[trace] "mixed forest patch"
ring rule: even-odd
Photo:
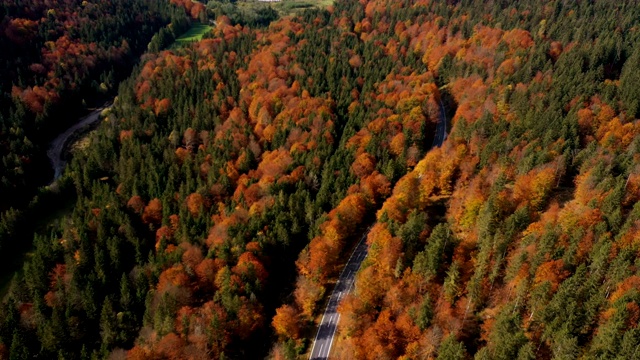
[[[61,182],[78,197],[74,209],[45,236],[39,236],[23,277],[13,284],[0,317],[0,356],[55,358],[256,358],[295,359],[307,357],[318,315],[349,250],[369,225],[369,253],[358,273],[354,293],[343,300],[338,335],[332,357],[348,359],[469,359],[632,358],[640,344],[638,274],[640,175],[639,139],[640,9],[634,1],[544,2],[524,0],[513,4],[477,1],[379,0],[340,0],[325,9],[311,9],[261,27],[235,20],[224,4],[206,5],[188,0],[176,3],[195,19],[217,14],[211,33],[199,41],[162,51],[171,35],[157,33],[135,74],[120,84],[117,99],[102,125],[91,136],[91,146],[75,155]],[[442,147],[431,148],[444,109],[452,124]]]
[[[2,97],[0,97],[0,154],[4,163],[0,170],[0,211],[21,206],[30,200],[35,187],[42,184],[48,172],[45,152],[49,141],[75,120],[85,107],[94,105],[116,90],[118,81],[128,76],[135,59],[145,50],[152,35],[173,18],[184,17],[183,11],[158,2],[142,0],[128,1],[45,1],[37,0],[25,2],[3,0],[0,4],[0,46],[3,50],[0,59]]]
[[[4,1],[0,2],[0,46],[3,50],[0,56],[1,81],[0,85],[0,155],[2,162],[0,169],[0,272],[9,277],[20,254],[30,247],[35,227],[33,219],[47,218],[58,210],[52,204],[67,202],[62,196],[53,196],[45,186],[49,183],[53,173],[46,154],[51,140],[72,124],[89,108],[102,103],[116,92],[119,81],[128,76],[138,58],[146,49],[152,35],[171,21],[176,31],[188,25],[188,20],[183,10],[163,2],[141,0],[129,1]],[[6,282],[2,281],[0,286],[5,287]]]

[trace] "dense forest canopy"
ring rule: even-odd
[[[44,153],[51,138],[70,124],[81,112],[81,106],[92,106],[106,100],[106,96],[115,91],[119,80],[128,75],[138,56],[146,50],[150,38],[163,26],[172,20],[177,26],[188,21],[184,11],[163,2],[144,0],[127,1],[31,0],[27,1],[1,0],[0,5],[0,70],[2,74],[0,81],[0,153],[2,160],[0,171],[0,196],[3,200],[0,210],[4,211],[10,206],[21,206],[33,193],[33,187],[42,183],[49,173]]]
[[[255,358],[306,359],[325,300],[355,242],[365,234],[370,250],[357,275],[354,291],[340,305],[341,316],[332,357],[346,359],[511,359],[635,358],[640,342],[640,273],[638,259],[640,228],[640,122],[640,7],[636,1],[530,1],[339,0],[325,9],[311,9],[261,27],[229,17],[229,3],[211,2],[209,9],[189,0],[175,3],[196,21],[218,14],[211,34],[194,44],[166,49],[169,27],[159,31],[145,53],[133,74],[119,85],[118,97],[84,151],[77,153],[60,182],[61,193],[73,193],[75,204],[50,233],[34,236],[34,250],[21,275],[15,278],[0,313],[0,357],[22,358],[240,359]],[[48,98],[24,95],[36,88],[47,89],[48,72],[65,85],[65,70],[103,51],[113,57],[124,41],[72,27],[91,44],[70,63],[48,62],[47,31],[34,32],[45,46],[33,55],[47,71],[25,82],[2,85],[17,120],[36,110],[27,100]],[[6,41],[29,34],[37,17],[25,13],[20,29],[5,19]],[[432,147],[438,120],[447,119],[449,134],[441,147]],[[90,4],[67,2],[91,20]],[[20,79],[32,62],[12,65]],[[4,14],[13,14],[19,7],[4,6]]]
[[[40,218],[52,210],[39,186],[50,183],[53,175],[46,153],[53,138],[74,122],[88,108],[101,105],[115,94],[119,82],[129,75],[138,58],[148,47],[149,42],[159,29],[172,36],[185,30],[190,25],[185,10],[163,1],[136,0],[132,1],[10,1],[2,0],[0,4],[0,72],[0,156],[2,160],[0,171],[0,272],[4,272],[9,259],[15,258],[15,253],[27,247],[33,237],[33,218]],[[156,35],[150,45],[158,42]]]

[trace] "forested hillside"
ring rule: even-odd
[[[261,359],[306,359],[324,301],[356,240],[368,232],[369,253],[358,274],[354,292],[344,298],[332,357],[346,359],[469,359],[634,358],[640,343],[639,271],[636,262],[640,229],[640,144],[635,136],[640,132],[640,8],[636,1],[538,2],[339,0],[332,6],[275,21],[261,30],[220,15],[211,34],[196,43],[163,51],[152,45],[131,77],[120,84],[117,99],[83,152],[77,153],[59,184],[77,195],[73,210],[50,235],[35,237],[35,249],[21,278],[16,278],[0,313],[0,358]],[[449,135],[441,147],[432,148],[437,121],[448,120]],[[179,2],[195,18],[204,17],[199,4]]]
[[[62,201],[49,198],[44,185],[51,183],[53,173],[47,154],[50,142],[91,108],[101,106],[115,95],[119,82],[129,76],[134,65],[148,46],[158,47],[161,39],[157,36],[149,43],[156,32],[161,29],[165,38],[174,37],[187,29],[190,23],[184,10],[165,1],[136,0],[132,1],[46,1],[36,0],[24,1],[2,0],[0,4],[0,118],[0,229],[0,294],[4,286],[5,272],[12,271],[14,259],[19,259],[21,252],[29,248],[35,224],[43,222],[42,218],[59,210]]]
[[[117,89],[118,82],[128,75],[138,56],[146,49],[150,39],[159,29],[173,19],[176,27],[185,27],[187,20],[183,10],[169,6],[168,2],[142,0],[126,1],[31,0],[27,1],[1,0],[0,5],[0,70],[2,75],[0,79],[0,125],[0,153],[2,160],[0,171],[0,212],[11,206],[19,207],[33,195],[33,187],[44,184],[50,174],[45,154],[49,141],[59,132],[74,121],[81,112],[81,106],[93,106]]]
[[[577,3],[520,1],[509,6],[506,2],[465,2],[451,6],[373,1],[366,4],[364,17],[353,25],[372,23],[359,37],[380,36],[385,23],[396,31],[391,36],[422,55],[422,61],[457,105],[450,137],[440,149],[434,149],[394,185],[393,193],[376,213],[377,220],[368,237],[370,252],[357,276],[356,291],[341,304],[342,316],[335,358],[382,359],[400,358],[477,359],[513,359],[636,358],[640,337],[638,329],[638,205],[639,95],[638,88],[639,60],[638,3],[598,1]],[[407,14],[425,9],[417,18]]]

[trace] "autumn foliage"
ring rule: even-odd
[[[262,27],[244,25],[238,17],[220,16],[207,39],[145,55],[130,79],[122,83],[118,98],[102,125],[91,136],[91,146],[73,156],[63,190],[78,196],[73,212],[51,226],[50,237],[36,236],[30,260],[0,314],[0,357],[19,348],[32,358],[67,358],[85,352],[87,356],[136,359],[307,358],[324,305],[355,245],[362,240],[369,249],[356,274],[353,290],[339,301],[339,322],[330,357],[345,359],[477,359],[632,358],[640,340],[635,329],[640,321],[638,263],[640,248],[640,165],[637,112],[638,7],[627,1],[571,4],[525,0],[498,7],[478,0],[469,2],[365,0],[339,1],[327,9],[310,9]],[[27,67],[41,82],[12,85],[10,98],[26,112],[45,113],[62,86],[73,86],[74,78],[60,73],[89,74],[107,58],[115,62],[126,56],[129,43],[115,42],[107,49],[60,35],[44,43],[42,60]],[[44,2],[34,1],[34,14],[0,24],[10,44],[21,47],[36,38]],[[171,0],[195,19],[205,20],[208,9],[198,1]],[[20,131],[9,125],[0,130],[20,137]],[[617,17],[614,21],[599,13],[605,8]],[[0,222],[0,235],[8,233],[4,216]],[[238,5],[230,3],[215,9],[220,13]],[[72,16],[60,25],[75,26]]]

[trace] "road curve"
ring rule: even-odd
[[[355,276],[363,260],[366,256],[368,251],[368,247],[365,240],[369,232],[368,229],[357,245],[343,270],[331,295],[314,341],[310,356],[311,360],[323,360],[328,359],[340,316],[337,309],[342,298],[352,290],[355,280]]]
[[[89,114],[82,118],[75,124],[62,133],[51,142],[47,154],[51,162],[54,173],[53,181],[57,180],[61,175],[66,163],[62,157],[65,148],[71,136],[85,127],[98,121],[102,111],[110,106],[109,104],[105,104],[105,105],[93,111]]]

